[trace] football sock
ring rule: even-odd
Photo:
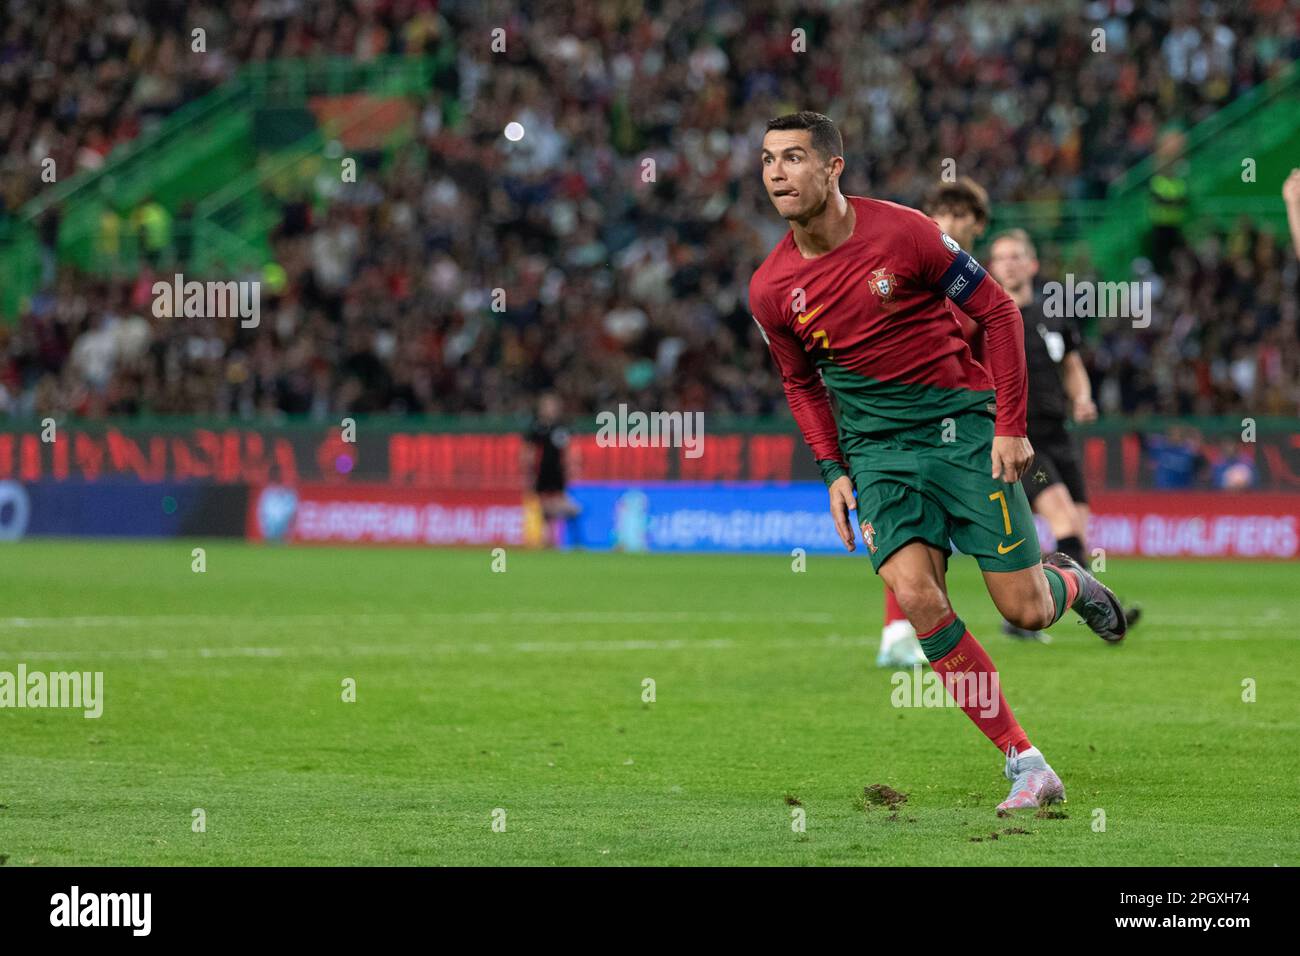
[[[964,622],[950,611],[946,618],[931,631],[918,635],[923,649],[935,672],[943,677],[946,688],[967,715],[977,726],[1004,754],[1014,745],[1022,753],[1031,747],[1028,738],[1016,720],[1001,691],[997,672],[986,652],[966,628]],[[969,691],[959,697],[954,692],[954,684],[949,683],[949,675],[974,675],[974,682],[964,677],[960,680]],[[977,699],[986,695],[987,706]],[[977,689],[980,693],[970,694],[969,689]]]
[[[1078,536],[1071,535],[1057,539],[1057,550],[1064,553],[1082,565],[1086,566],[1083,543]]]
[[[1055,624],[1063,615],[1066,609],[1071,607],[1077,600],[1082,586],[1076,572],[1057,568],[1049,565],[1042,565],[1045,574],[1054,606],[1054,615],[1050,623]]]
[[[885,615],[884,624],[887,626],[896,621],[903,620],[907,620],[906,616],[898,602],[891,588],[885,587]]]

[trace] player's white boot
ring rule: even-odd
[[[1059,777],[1035,748],[1030,747],[1025,754],[1019,754],[1013,746],[1008,752],[1004,774],[1012,783],[1009,797],[996,807],[998,816],[1007,816],[1014,810],[1036,808],[1063,802],[1066,798],[1063,785]]]
[[[876,660],[877,666],[883,668],[910,668],[924,664],[927,660],[911,623],[906,620],[892,621],[883,628],[880,648]]]

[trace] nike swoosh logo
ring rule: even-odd
[[[797,317],[800,324],[805,324],[809,321],[819,312],[824,308],[824,304],[823,304],[809,312],[801,314]]]
[[[998,546],[998,553],[1004,555],[1012,551],[1025,541],[1024,537],[1008,547],[1000,543]]]

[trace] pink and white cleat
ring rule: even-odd
[[[1013,746],[1007,754],[1005,776],[1012,781],[1011,791],[1007,799],[997,806],[998,816],[1004,816],[1015,810],[1024,809],[1033,809],[1065,801],[1065,792],[1061,780],[1047,763],[1041,754],[1032,754],[1021,757]]]

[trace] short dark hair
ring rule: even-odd
[[[922,210],[926,215],[933,217],[936,213],[945,212],[956,214],[971,212],[978,223],[988,223],[990,215],[990,206],[987,192],[969,176],[962,176],[954,182],[940,182],[928,193],[923,201]]]
[[[785,115],[768,120],[766,127],[766,131],[811,130],[811,147],[827,160],[835,156],[844,156],[843,140],[840,132],[833,121],[825,115],[814,111],[805,110]]]

